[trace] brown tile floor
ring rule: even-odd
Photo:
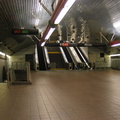
[[[33,84],[31,85],[22,85],[10,86],[10,88],[9,89],[5,83],[1,84],[0,85],[0,120],[120,120],[120,71],[114,70],[96,70],[94,71],[52,71],[32,72],[32,76]]]

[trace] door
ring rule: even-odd
[[[35,70],[34,63],[35,63],[34,60],[35,62],[34,54],[26,54],[25,57],[25,61],[30,62],[30,68],[31,70]]]

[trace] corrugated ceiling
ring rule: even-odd
[[[64,41],[68,39],[67,35],[69,34],[70,35],[70,39],[72,39],[76,42],[80,42],[81,32],[83,21],[85,21],[87,31],[89,29],[90,31],[87,36],[89,40],[90,41],[95,42],[99,42],[100,36],[99,32],[102,31],[109,40],[115,31],[116,37],[117,35],[116,39],[118,39],[119,33],[119,26],[116,30],[113,26],[114,23],[118,22],[119,25],[120,19],[120,1],[118,0],[76,0],[75,4],[73,6],[61,23],[57,34],[57,30],[51,39],[57,40],[58,38],[58,34],[62,34],[62,40]],[[0,45],[0,51],[4,51],[8,53],[9,54],[13,54],[18,51],[24,48],[33,44],[32,37],[28,36],[15,36],[11,34],[11,29],[14,28],[32,28],[34,27],[39,28],[40,32],[44,31],[47,25],[50,18],[50,16],[42,6],[40,5],[39,0],[0,0],[0,41],[4,44]],[[46,6],[48,10],[52,13],[52,9],[51,5],[56,0],[41,0],[42,3]]]

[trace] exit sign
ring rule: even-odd
[[[61,46],[67,47],[68,45],[69,47],[69,43],[62,43]]]
[[[38,33],[38,29],[12,29],[12,34],[17,35],[38,35],[39,31]]]

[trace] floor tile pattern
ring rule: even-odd
[[[74,71],[66,71],[63,70],[59,71],[42,71],[32,72],[32,85],[13,85],[8,88],[7,84],[5,83],[0,83],[0,120],[120,120],[120,71],[114,70],[108,70]]]

